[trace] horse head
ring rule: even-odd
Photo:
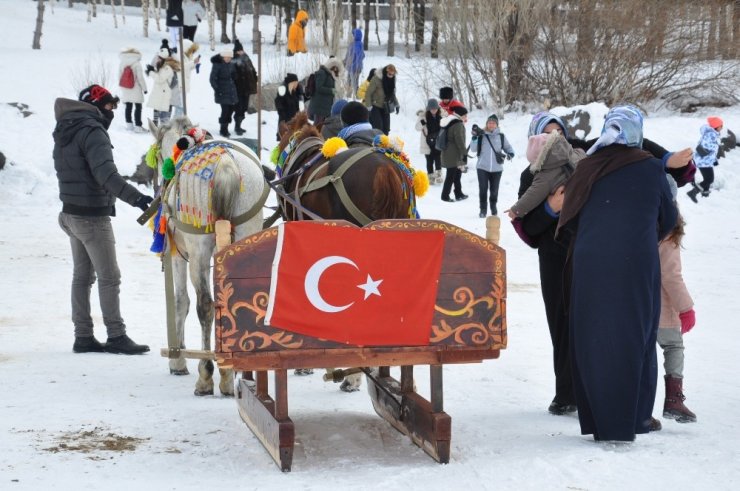
[[[168,122],[157,125],[149,119],[149,125],[150,133],[154,136],[155,140],[147,154],[147,162],[150,167],[156,168],[157,172],[157,180],[163,176],[163,163],[169,158],[173,158],[178,140],[187,134],[189,130],[195,127],[189,119],[185,116],[179,116],[169,120]]]
[[[302,111],[296,114],[287,124],[281,123],[279,130],[281,138],[280,142],[278,146],[280,153],[286,148],[292,140],[294,146],[309,137],[320,137],[320,132],[316,127],[310,124],[306,112]]]

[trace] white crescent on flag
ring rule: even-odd
[[[323,273],[330,267],[337,264],[348,264],[359,269],[355,263],[346,257],[340,256],[327,256],[315,262],[309,269],[306,274],[304,284],[304,290],[309,301],[315,308],[324,312],[331,313],[340,312],[352,306],[355,302],[350,303],[342,306],[335,306],[325,301],[321,296],[318,289],[318,284]]]

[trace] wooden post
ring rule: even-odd
[[[261,152],[262,144],[261,146],[262,124],[262,92],[261,88],[263,79],[262,66],[262,54],[261,31],[257,30],[257,35],[256,39],[253,39],[253,45],[255,46],[258,59],[258,65],[257,96],[256,94],[257,100],[257,149],[256,153],[259,160],[261,161]]]
[[[492,242],[497,245],[499,245],[500,237],[500,218],[497,216],[490,216],[486,218],[486,239]]]
[[[178,37],[180,57],[180,84],[182,101],[183,113],[187,117],[186,87],[185,76],[185,69],[184,62],[185,58],[183,42],[183,28],[178,26]]]

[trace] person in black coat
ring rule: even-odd
[[[661,283],[658,244],[676,224],[677,212],[662,162],[642,149],[642,113],[633,106],[617,106],[607,114],[601,136],[579,164],[565,188],[565,199],[556,234],[563,233],[570,235],[570,287],[569,296],[571,360],[581,434],[592,434],[596,441],[633,441],[636,435],[660,429],[660,423],[652,417],[657,381],[656,339],[660,312],[660,295]]]
[[[234,58],[233,63],[235,67],[236,79],[235,78],[238,100],[235,109],[234,117],[235,125],[235,134],[242,135],[245,131],[241,128],[241,124],[248,110],[250,96],[257,93],[258,76],[256,70],[249,57],[246,53],[240,41],[237,38],[234,42]]]
[[[278,87],[276,96],[274,100],[275,108],[278,113],[278,129],[281,123],[286,123],[292,119],[300,110],[300,102],[303,98],[303,89],[299,82],[297,75],[293,73],[288,73],[285,77],[283,83]],[[278,130],[277,140],[280,141],[280,135]]]
[[[231,61],[233,57],[233,51],[227,49],[216,55],[211,58],[212,68],[209,80],[214,92],[214,101],[221,106],[221,114],[219,118],[220,130],[219,135],[226,137],[231,137],[228,128],[235,110],[238,100],[236,85],[236,73],[235,68]]]
[[[116,257],[115,240],[110,217],[116,214],[115,205],[117,198],[146,212],[153,199],[137,190],[121,177],[114,162],[108,129],[112,121],[119,100],[101,85],[91,85],[80,92],[78,101],[64,98],[57,98],[53,109],[57,123],[53,133],[54,142],[53,159],[59,186],[59,196],[63,206],[58,219],[61,228],[69,237],[72,252],[73,272],[71,291],[71,308],[75,334],[74,353],[101,352],[139,354],[149,351],[149,346],[136,344],[126,335],[126,326],[121,316],[119,299],[121,276]],[[100,305],[108,336],[104,345],[95,339],[90,308],[91,287],[97,279]]]

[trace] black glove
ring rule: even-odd
[[[143,211],[147,211],[151,202],[153,201],[153,198],[149,196],[145,195],[141,195],[139,198],[138,197],[132,205],[139,208]]]
[[[398,114],[399,114],[400,108],[401,107],[397,105],[395,109],[395,113]]]
[[[507,154],[507,160],[512,160],[512,159],[514,155],[512,154]]]
[[[426,121],[425,120],[421,120],[420,122],[422,126],[425,126],[426,125]]]
[[[148,76],[150,72],[154,71],[154,67],[152,65],[148,64],[146,66],[146,73]]]

